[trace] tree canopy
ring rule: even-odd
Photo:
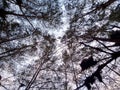
[[[120,0],[1,0],[0,3],[0,71],[0,90],[88,90],[120,90]]]

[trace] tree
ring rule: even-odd
[[[79,60],[83,59],[80,63],[82,70],[86,71],[86,78],[84,75],[77,79],[78,80],[77,84],[78,83],[82,84],[78,86],[76,83],[76,90],[83,89],[82,87],[86,86],[89,90],[96,87],[99,88],[99,83],[95,81],[97,81],[101,82],[106,85],[104,82],[108,83],[109,82],[104,81],[105,77],[109,76],[111,80],[111,77],[114,78],[110,73],[105,73],[107,70],[115,73],[119,76],[120,75],[118,70],[116,69],[115,71],[113,68],[115,65],[116,67],[119,65],[114,63],[119,62],[119,39],[119,25],[115,25],[115,20],[117,24],[118,22],[119,24],[118,17],[119,5],[116,1],[117,0],[110,0],[102,2],[97,2],[93,0],[89,1],[87,1],[83,3],[80,2],[82,1],[77,1],[77,4],[79,4],[79,6],[74,7],[75,5],[71,6],[72,8],[73,6],[72,10],[70,8],[69,10],[72,11],[74,8],[77,10],[75,11],[74,16],[73,13],[73,12],[70,12],[70,15],[72,15],[72,18],[70,18],[70,27],[69,29],[64,36],[62,41],[66,44],[72,53],[74,52],[73,57],[77,57],[77,55],[80,56],[80,59],[77,59],[76,62]],[[86,11],[85,12],[85,8],[88,2],[89,2],[90,7],[87,8],[90,10]],[[116,7],[114,6],[115,1],[117,3]],[[117,12],[116,13],[114,16],[113,13],[113,12]],[[117,31],[113,31],[116,27]],[[114,7],[115,7],[114,9],[112,10],[111,7]],[[90,58],[92,55],[93,59],[90,59]],[[86,61],[84,58],[82,57],[86,57]],[[86,79],[81,79],[84,77]],[[110,10],[112,13],[109,12],[109,10]],[[111,18],[116,17],[113,19]],[[92,60],[95,59],[96,61]],[[107,15],[108,13],[110,14],[108,15]],[[116,47],[117,49],[117,50],[115,49]],[[105,88],[101,89],[103,90]],[[114,56],[115,54],[115,58]]]
[[[20,0],[21,2],[18,0],[2,0],[0,3],[1,4],[0,11],[0,28],[1,26],[0,35],[0,47],[1,71],[0,75],[2,78],[1,84],[1,88],[7,89],[11,86],[10,89],[22,89],[28,90],[33,89],[38,90],[36,89],[45,90],[74,90],[72,89],[80,90],[84,90],[84,88],[91,89],[97,89],[104,90],[105,88],[109,89],[111,88],[115,90],[119,90],[120,86],[119,80],[120,72],[119,68],[120,46],[120,38],[119,13],[120,9],[119,4],[120,4],[118,0],[106,0],[102,1],[90,0],[65,0],[67,1],[59,0]],[[64,30],[66,32],[58,38],[56,33],[56,29]],[[14,76],[7,78],[10,76],[5,76],[5,71]],[[10,80],[8,83],[11,85],[5,85],[7,84],[4,80]],[[67,30],[65,30],[65,25],[67,26]],[[15,6],[18,9],[14,9]]]

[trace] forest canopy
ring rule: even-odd
[[[0,72],[0,90],[120,90],[120,0],[0,0]]]

